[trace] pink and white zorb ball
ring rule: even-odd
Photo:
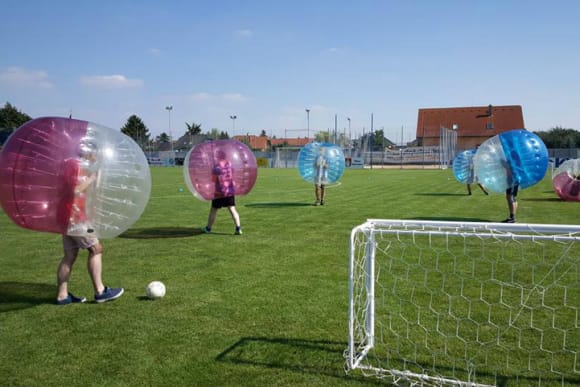
[[[31,230],[79,236],[93,236],[101,238],[113,238],[126,230],[138,220],[145,208],[149,198],[151,186],[150,172],[147,160],[140,147],[129,137],[118,131],[91,122],[59,117],[45,117],[32,120],[20,127],[9,137],[0,154],[0,205],[15,224]]]
[[[231,175],[228,179],[228,194],[238,196],[248,194],[255,184],[257,177],[257,163],[254,155],[248,146],[236,140],[216,140],[198,144],[189,151],[184,161],[184,180],[189,189],[195,197],[201,200],[207,201],[225,196],[218,180],[226,167]]]
[[[554,190],[560,198],[566,201],[580,201],[580,159],[571,159],[573,160],[568,160],[561,164],[554,173],[552,180]]]

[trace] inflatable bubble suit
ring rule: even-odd
[[[247,145],[235,140],[216,140],[198,144],[189,151],[185,158],[183,171],[185,183],[196,198],[208,201],[221,197],[246,195],[252,190],[257,178],[257,163],[254,155]]]
[[[562,199],[568,201],[580,201],[580,159],[574,159],[572,160],[568,160],[561,164],[556,170],[553,175],[552,182],[556,194]]]
[[[453,172],[455,177],[458,182],[466,184],[471,184],[476,182],[474,171],[473,158],[476,152],[476,149],[471,149],[458,153],[453,162]]]
[[[0,154],[0,204],[12,221],[20,226],[31,230],[79,236],[93,236],[101,238],[113,238],[126,230],[139,219],[149,199],[151,186],[150,170],[145,156],[139,146],[130,138],[120,132],[90,122],[60,117],[46,117],[31,120],[16,130],[9,138]]]
[[[523,189],[531,186],[542,180],[546,173],[548,166],[548,152],[544,143],[537,135],[524,129],[519,129],[502,133],[486,140],[478,149],[473,159],[476,178],[481,184],[493,192],[500,193],[513,186],[518,185]]]
[[[344,154],[341,148],[334,144],[326,143],[312,142],[304,146],[300,151],[298,157],[298,170],[300,175],[305,181],[314,183],[317,175],[317,168],[314,166],[320,155],[326,160],[327,166],[325,184],[329,184],[337,182],[342,176],[344,172],[345,164]]]

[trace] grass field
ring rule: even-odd
[[[379,382],[356,375],[345,376],[343,353],[347,345],[348,265],[349,234],[352,228],[370,218],[483,221],[500,221],[508,215],[503,194],[484,195],[476,186],[469,197],[464,186],[456,182],[451,170],[347,170],[340,184],[327,188],[327,206],[314,207],[314,186],[301,180],[295,169],[260,169],[257,183],[249,195],[236,199],[245,235],[233,236],[234,226],[226,210],[219,211],[213,234],[202,234],[210,204],[195,199],[184,185],[181,168],[152,168],[152,192],[149,204],[140,220],[119,238],[104,241],[104,280],[108,286],[124,286],[126,294],[113,303],[54,306],[56,269],[61,255],[60,236],[17,228],[4,213],[0,213],[0,385],[86,386],[91,385],[125,386],[158,385],[176,386],[301,385],[339,386],[372,385]],[[580,204],[559,201],[547,176],[541,183],[520,192],[518,221],[528,223],[579,224]],[[84,255],[79,257],[71,283],[72,292],[93,299]],[[146,284],[154,279],[165,282],[168,292],[163,300],[151,301],[143,297]]]

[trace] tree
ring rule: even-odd
[[[191,125],[190,124],[186,122],[187,130],[186,134],[193,135],[201,134],[202,130],[201,129],[201,125],[194,122],[193,121]]]
[[[316,133],[314,137],[315,141],[320,142],[330,142],[330,133],[327,131],[320,131]]]
[[[142,147],[149,142],[150,135],[148,129],[140,118],[135,115],[130,116],[125,125],[121,128],[121,132],[130,137]]]
[[[159,143],[169,143],[170,139],[168,134],[164,132],[162,133],[156,137],[156,142]]]
[[[549,131],[545,131],[533,132],[537,135],[542,139],[547,148],[555,149],[562,148],[576,148],[580,147],[580,132],[576,130],[572,129],[564,128],[558,126],[550,129]]]
[[[17,110],[14,106],[7,102],[4,107],[0,109],[0,130],[5,129],[15,129],[21,126],[32,119],[30,116]]]
[[[217,140],[219,138],[220,134],[219,130],[216,128],[212,128],[207,134],[209,137],[215,140]]]

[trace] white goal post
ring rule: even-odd
[[[523,386],[572,386],[580,383],[580,226],[564,225],[485,223],[370,219],[351,231],[349,274],[349,338],[345,355],[347,372],[374,376],[394,385]]]

